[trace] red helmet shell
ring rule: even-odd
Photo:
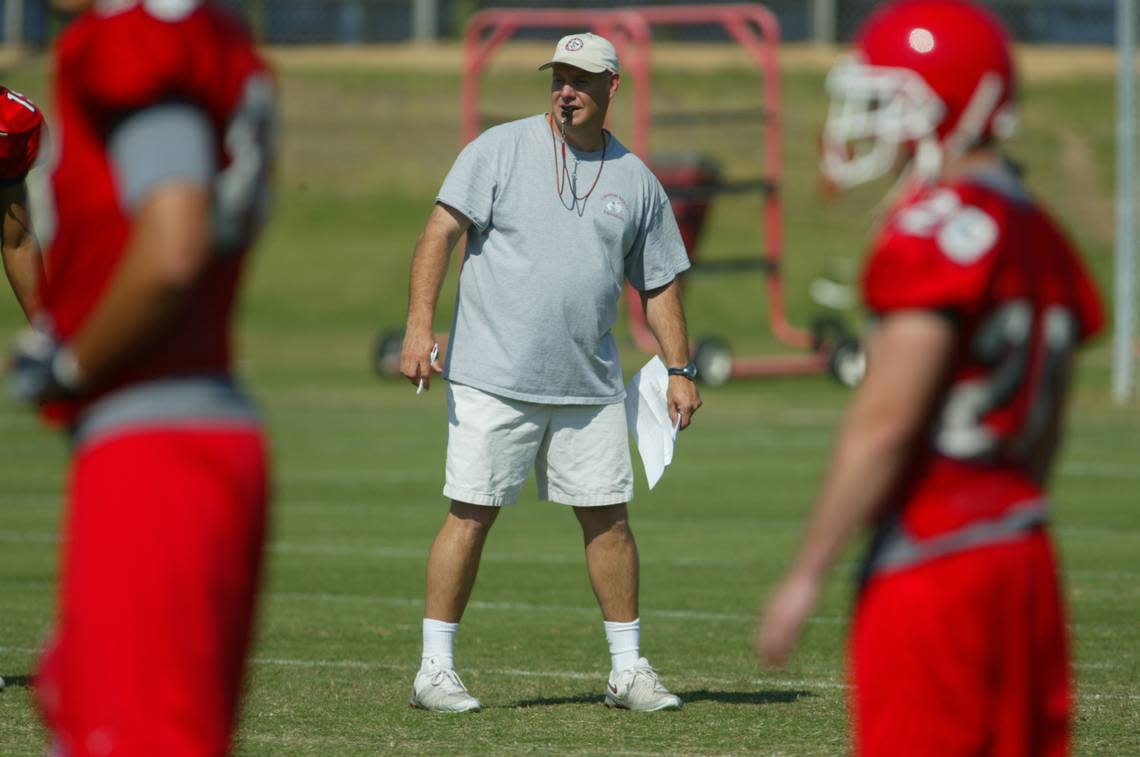
[[[0,182],[8,182],[24,178],[35,162],[39,151],[42,128],[44,123],[42,114],[34,104],[23,95],[0,86]]]
[[[990,73],[998,76],[1003,88],[996,105],[988,115],[980,137],[990,137],[994,131],[994,119],[1013,99],[1015,92],[1014,71],[1008,35],[999,20],[976,4],[962,0],[903,0],[882,7],[872,14],[856,34],[855,45],[863,63],[873,66],[908,69],[918,74],[942,101],[945,111],[936,131],[941,140],[954,128],[974,96],[984,75]]]

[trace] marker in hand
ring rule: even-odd
[[[439,352],[439,343],[434,343],[429,358],[429,372],[431,371],[432,367],[438,356]],[[421,395],[425,388],[424,378],[420,377],[416,391],[416,395]]]

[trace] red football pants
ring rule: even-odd
[[[1017,541],[970,550],[898,572],[873,577],[859,599],[852,631],[851,651],[856,754],[863,755],[987,755],[997,757],[1064,755],[1069,749],[1071,696],[1068,645],[1052,547],[1045,531],[1036,531]]]
[[[62,564],[58,628],[55,642],[44,655],[37,687],[41,708],[54,737],[65,755],[194,757],[227,753],[235,719],[262,558],[267,499],[267,462],[262,436],[254,429],[163,430],[124,433],[81,449],[73,462]]]

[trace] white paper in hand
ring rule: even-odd
[[[672,462],[675,442],[679,425],[670,420],[667,401],[667,392],[669,380],[666,365],[655,355],[631,380],[626,389],[625,409],[629,428],[634,437],[645,471],[649,488],[652,489],[662,476],[666,467]]]

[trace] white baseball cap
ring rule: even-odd
[[[540,66],[538,70],[544,70],[556,64],[566,64],[593,73],[609,72],[619,73],[618,58],[614,47],[606,38],[587,32],[564,36],[557,43],[554,54],[550,61]]]

